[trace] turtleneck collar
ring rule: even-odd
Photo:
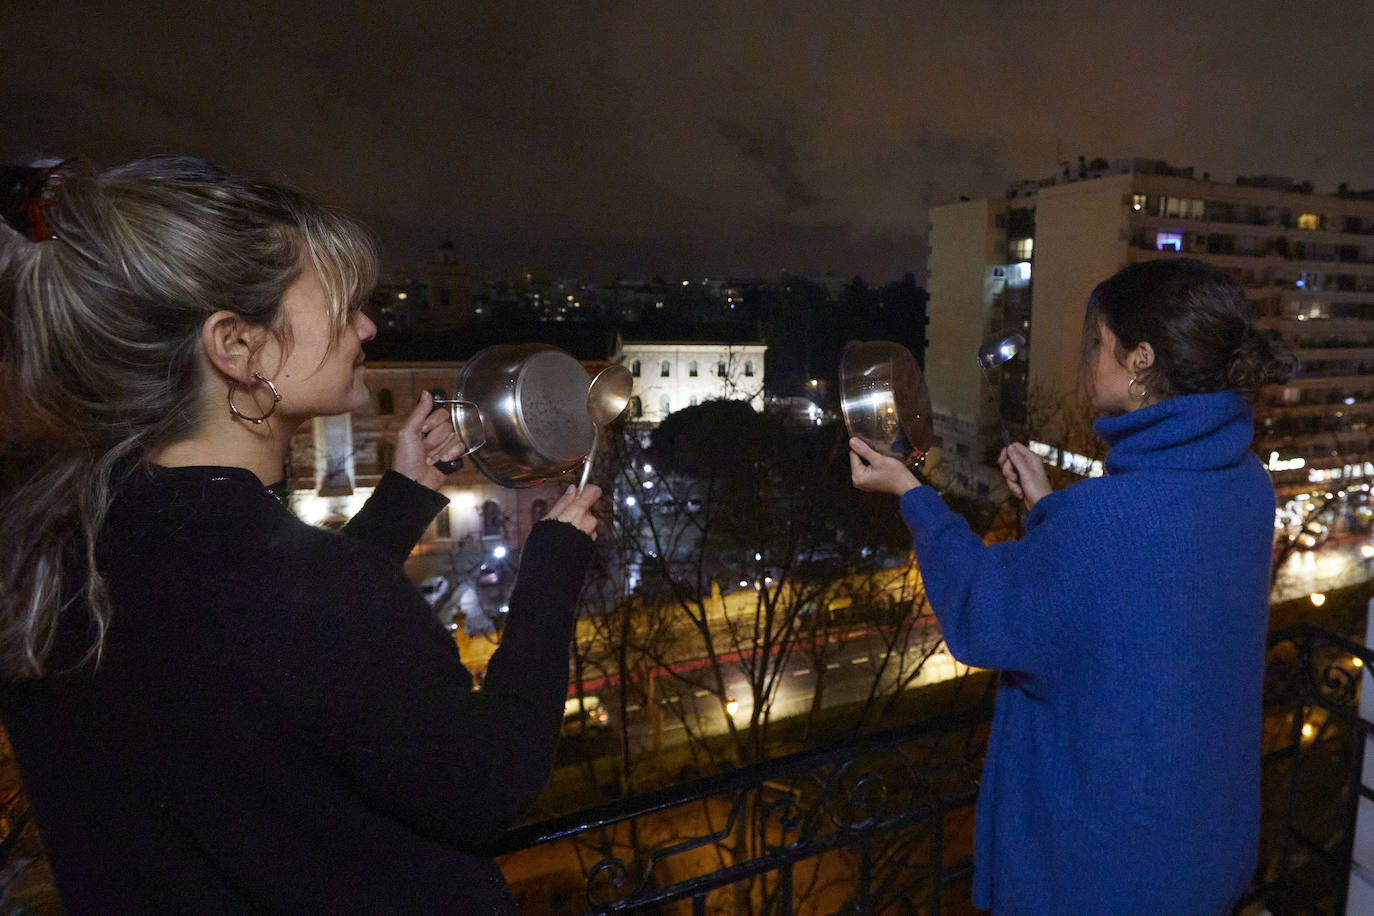
[[[1253,411],[1248,402],[1235,391],[1179,396],[1118,416],[1100,418],[1094,424],[1095,430],[1111,447],[1104,463],[1109,474],[1145,469],[1211,470],[1234,466],[1244,458],[1253,436]]]

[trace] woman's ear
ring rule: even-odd
[[[1141,341],[1128,356],[1127,365],[1131,372],[1138,375],[1145,372],[1154,366],[1155,356],[1152,345],[1147,341]]]
[[[261,338],[266,332],[243,321],[238,315],[226,310],[221,310],[208,317],[202,327],[202,345],[207,358],[212,366],[225,377],[241,384],[249,384],[252,380],[252,359],[261,345]]]

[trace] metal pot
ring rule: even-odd
[[[933,444],[932,414],[928,392],[919,366],[909,350],[897,343],[888,341],[849,341],[842,351],[839,375],[841,407],[850,435],[864,439],[877,452],[902,458],[910,467],[919,464]]]
[[[455,403],[474,405],[480,418],[481,435],[467,437],[482,442],[468,457],[485,476],[505,488],[526,488],[573,471],[585,458],[596,434],[587,409],[590,378],[581,364],[567,352],[547,344],[530,344],[488,346],[466,361],[456,380]]]

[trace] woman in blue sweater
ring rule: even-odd
[[[1133,264],[1096,287],[1087,305],[1082,366],[1098,419],[1094,430],[1109,444],[1105,474],[1053,493],[1039,459],[1017,442],[999,458],[1011,491],[1029,507],[1022,539],[988,546],[899,462],[851,439],[852,478],[858,489],[898,494],[929,598],[952,654],[964,664],[1003,671],[978,804],[974,904],[1000,914],[1137,914],[1226,914],[1248,884],[1258,857],[1261,697],[1274,510],[1273,484],[1250,446],[1254,426],[1250,400],[1258,387],[1286,379],[1292,362],[1252,325],[1245,293],[1223,272],[1191,259]]]

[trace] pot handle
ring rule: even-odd
[[[462,457],[470,454],[485,445],[485,429],[480,408],[476,403],[461,399],[452,399],[433,396],[434,406],[448,406],[453,429],[463,447],[463,451],[457,458],[447,461],[436,462],[436,467],[444,474],[452,473],[462,466]]]

